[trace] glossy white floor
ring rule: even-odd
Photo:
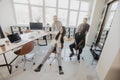
[[[26,65],[27,69],[26,71],[23,71],[22,67],[23,65],[21,64],[16,70],[15,66],[16,64],[20,59],[20,58],[16,60],[16,61],[13,65],[13,71],[11,75],[8,72],[6,67],[4,67],[0,68],[0,80],[98,80],[97,77],[96,70],[95,72],[96,63],[94,63],[94,65],[91,65],[93,59],[91,53],[90,55],[89,47],[86,46],[83,51],[81,56],[85,59],[83,61],[82,57],[80,63],[77,62],[76,57],[76,56],[73,57],[71,61],[70,61],[68,56],[69,56],[70,51],[68,45],[72,42],[66,42],[66,43],[62,52],[63,59],[62,62],[63,67],[64,75],[59,75],[58,72],[58,67],[57,62],[58,61],[54,60],[51,66],[49,65],[51,61],[53,58],[54,54],[52,54],[50,60],[49,58],[43,67],[41,71],[42,72],[37,72],[37,73],[33,71],[39,64],[42,58],[45,54],[47,52],[48,46],[47,47],[45,46],[36,46],[35,49],[36,53],[35,58],[36,65],[32,66],[32,64],[28,62]],[[12,54],[14,53],[10,53]],[[11,55],[13,56],[15,55]]]

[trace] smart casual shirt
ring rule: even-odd
[[[75,42],[77,45],[82,41],[81,45],[83,45],[84,47],[85,43],[85,34],[81,33],[79,35],[78,31],[75,35]]]
[[[55,31],[59,31],[61,29],[62,25],[63,24],[59,21],[55,22],[52,24],[52,30]]]
[[[89,31],[89,29],[90,25],[87,23],[83,23],[79,25],[79,27],[83,27],[82,33],[85,33]],[[78,29],[79,29],[79,28],[78,27]]]

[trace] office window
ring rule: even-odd
[[[107,19],[106,23],[105,28],[108,29],[112,26],[110,26],[112,22],[112,20],[114,16],[115,12],[110,12],[107,18]]]
[[[13,2],[18,3],[28,3],[28,0],[13,0]]]
[[[31,8],[32,12],[32,21],[39,22],[43,22],[43,17],[42,12],[43,12],[41,7],[33,7]]]
[[[70,11],[70,15],[69,24],[70,27],[76,27],[77,14],[77,12],[75,11]]]
[[[58,7],[61,8],[68,8],[68,4],[69,0],[58,0]]]
[[[45,0],[45,6],[56,7],[56,0]]]
[[[107,13],[106,21],[105,28],[106,29],[110,29],[114,15],[116,11],[118,5],[118,1],[115,2],[110,5],[109,11],[108,9],[109,13]]]
[[[30,4],[35,5],[43,5],[43,0],[30,0]]]
[[[17,24],[29,24],[29,16],[28,5],[15,4],[15,6],[14,4],[16,16]]]
[[[82,11],[88,11],[89,9],[89,3],[86,1],[84,1],[82,0],[80,6],[81,4],[80,9]]]
[[[70,9],[78,10],[79,8],[79,2],[81,1],[77,0],[71,0],[70,5]]]
[[[79,14],[78,25],[79,27],[79,23],[80,25],[83,21],[83,18],[88,17],[87,14],[88,16],[88,12],[80,12]]]
[[[29,21],[35,21],[35,22],[40,20],[41,23],[42,21],[45,26],[48,22],[51,25],[53,21],[53,16],[56,15],[57,15],[59,20],[61,21],[64,26],[72,26],[77,27],[75,26],[82,22],[82,19],[85,17],[89,17],[87,16],[88,14],[89,4],[89,0],[13,0],[14,9],[16,18],[16,24],[29,24]],[[43,3],[44,1],[44,5]],[[79,12],[79,16],[78,14]]]
[[[66,26],[67,20],[67,14],[68,10],[60,9],[58,11],[58,18],[62,23],[62,25]]]
[[[53,16],[56,15],[56,8],[46,8],[45,13],[46,13],[45,16],[46,24],[48,24],[52,25],[53,20]]]
[[[118,2],[116,1],[111,7],[111,11],[113,10],[117,10],[116,9],[118,5]]]

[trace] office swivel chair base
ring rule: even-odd
[[[49,65],[51,66],[53,62],[56,58],[56,55],[52,60]]]
[[[56,58],[56,53],[55,55],[51,61],[49,65],[51,66],[54,60],[58,58]],[[62,59],[63,61],[63,56]],[[50,60],[50,57],[49,58]]]
[[[80,63],[80,54],[79,56],[78,53],[80,51],[76,50],[76,53],[71,53],[69,57],[71,61],[72,59],[73,58],[71,57],[76,56],[79,63]],[[84,57],[82,57],[81,56],[82,60],[84,60]]]
[[[34,62],[33,61],[34,58],[32,56],[31,60],[26,59],[25,55],[24,57],[19,64],[23,62],[24,63],[24,67],[23,71],[26,71],[25,64],[26,66],[26,62],[32,62],[34,66],[36,63]],[[16,65],[15,68],[18,68],[20,66]]]

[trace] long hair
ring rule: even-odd
[[[66,33],[66,30],[64,26],[62,26],[63,31],[61,37],[60,41],[62,45],[64,43],[64,39],[63,39]],[[59,32],[56,36],[55,38],[57,41],[60,35],[60,30]]]

